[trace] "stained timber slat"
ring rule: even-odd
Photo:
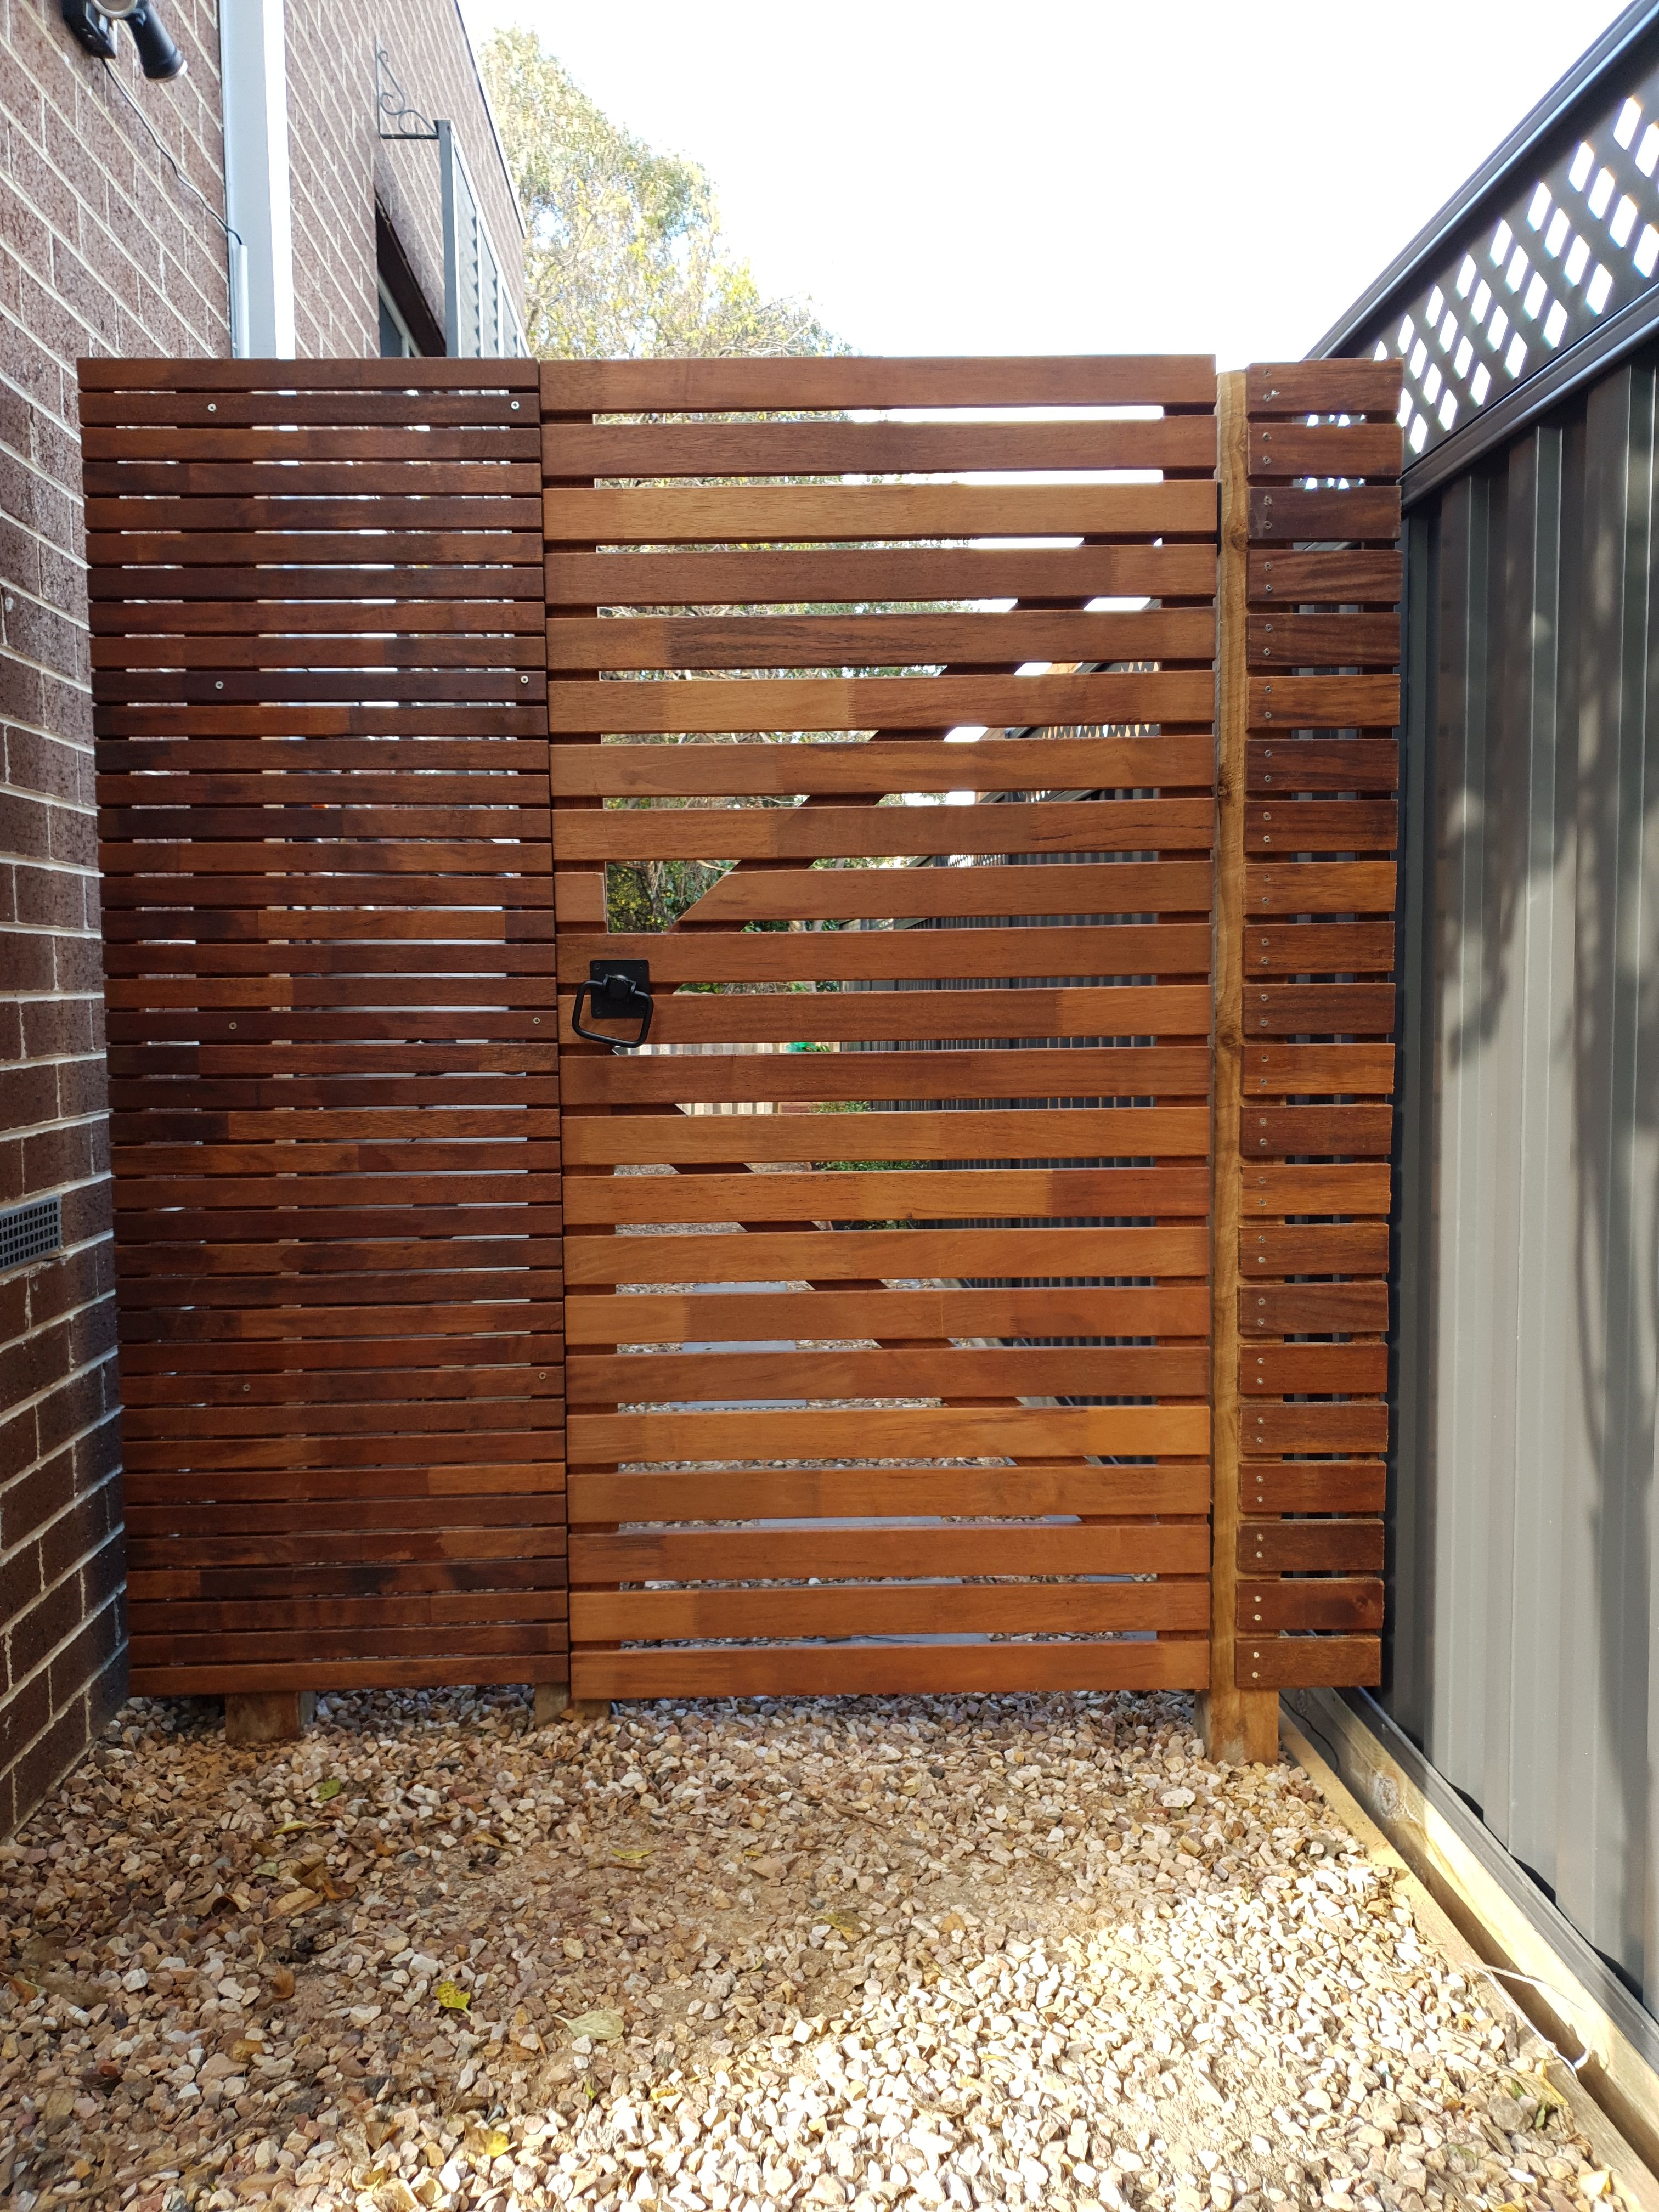
[[[754,606],[766,605],[899,603],[1003,598],[1081,603],[1094,596],[1143,596],[1203,601],[1213,598],[1217,558],[1212,543],[1139,544],[1131,543],[1060,549],[1023,546],[950,546],[729,551],[592,553],[550,551],[545,571],[549,607],[575,611],[599,607]],[[480,559],[522,558],[483,551]]]
[[[556,361],[540,365],[543,409],[550,415],[784,410],[787,412],[894,407],[1158,406],[1212,413],[1215,403],[1212,356],[933,358],[684,359],[655,361]]]
[[[763,677],[565,680],[552,685],[548,709],[553,733],[727,732],[947,728],[975,722],[1005,726],[1127,722],[1207,725],[1213,706],[1213,683],[1206,672],[1171,672],[978,677]],[[508,659],[508,641],[495,648],[501,662]],[[1354,683],[1392,679],[1332,679]]]
[[[568,1386],[573,1401],[586,1404],[665,1404],[690,1400],[842,1400],[875,1396],[960,1398],[1055,1394],[1109,1397],[1195,1397],[1207,1392],[1209,1361],[1206,1346],[980,1349],[926,1347],[917,1351],[642,1353],[606,1358],[582,1354],[568,1362]],[[1370,1353],[1370,1347],[1321,1347],[1316,1351]],[[1356,1387],[1377,1388],[1374,1379]]]
[[[1205,415],[1137,419],[1070,419],[998,423],[781,420],[741,422],[549,422],[542,434],[542,457],[549,478],[664,478],[1038,471],[1171,470],[1211,473],[1215,465],[1215,424]]]
[[[580,1644],[763,1637],[933,1636],[943,1633],[1073,1634],[1154,1630],[1199,1631],[1207,1623],[1207,1595],[1200,1580],[1112,1584],[868,1587],[774,1589],[575,1591],[571,1597],[572,1633]]]
[[[681,858],[720,860],[942,855],[966,854],[1206,848],[1212,836],[1212,808],[1207,798],[1045,802],[995,807],[965,805],[699,809],[695,811],[651,808],[559,812],[555,816],[554,852],[559,860]],[[299,866],[306,849],[278,847],[272,859],[295,854],[288,865]],[[428,848],[419,843],[406,848],[419,866]],[[1304,805],[1296,812],[1327,816],[1330,808]],[[1362,801],[1344,813],[1379,804]]]
[[[653,983],[783,982],[954,977],[979,981],[995,972],[1012,977],[1104,977],[1133,974],[1138,929],[1133,925],[1057,927],[932,932],[859,931],[801,933],[726,932],[648,934],[614,933],[604,945],[608,955],[650,960]],[[1136,995],[1123,1009],[1123,1030],[1134,1035],[1204,1034],[1208,1028],[1208,996],[1202,986],[1124,986]],[[595,947],[592,940],[570,933],[558,947],[559,981],[574,985],[585,980]],[[1158,925],[1176,933],[1174,949],[1182,954],[1194,935],[1198,941],[1187,973],[1207,970],[1206,929]],[[1280,986],[1277,992],[1344,989],[1363,1007],[1364,987]],[[1341,1030],[1358,1027],[1358,1021],[1303,1022],[1300,1029]]]
[[[644,745],[553,746],[550,756],[550,784],[554,797],[746,796],[945,791],[959,787],[965,778],[977,791],[1071,788],[1208,788],[1213,779],[1212,744],[1206,736],[1161,735],[1152,738],[980,739],[970,746],[900,740],[847,744]]]
[[[1200,1525],[1114,1526],[1003,1522],[979,1528],[908,1528],[888,1522],[858,1528],[833,1523],[797,1531],[785,1528],[649,1531],[594,1534],[572,1529],[569,1555],[570,1582],[722,1581],[963,1574],[1006,1577],[1060,1573],[1202,1572],[1207,1562],[1207,1533]]]
[[[930,1170],[725,1176],[570,1178],[563,1216],[568,1225],[802,1218],[845,1220],[901,1218],[1103,1216],[1207,1210],[1208,1176],[1202,1165],[1193,1170],[1145,1169],[958,1170],[947,1176]],[[1205,1133],[1202,1114],[1194,1114],[1193,1138],[1201,1159]],[[1181,1149],[1178,1146],[1159,1144],[1160,1153]]]
[[[881,1340],[1146,1334],[1157,1336],[1201,1337],[1207,1329],[1207,1297],[1200,1285],[1169,1280],[1151,1285],[980,1289],[930,1288],[787,1291],[769,1285],[764,1291],[640,1292],[623,1299],[574,1292],[563,1308],[567,1338],[572,1345],[765,1340],[781,1335],[807,1341],[872,1338]]]
[[[1201,1275],[1206,1262],[1203,1226],[1182,1224],[1149,1228],[847,1231],[830,1235],[810,1232],[616,1237],[573,1237],[566,1246],[565,1270],[569,1284],[785,1281],[927,1275],[1073,1276],[1140,1273]],[[458,1239],[453,1249],[459,1257],[469,1249]]]
[[[1169,1637],[1149,1643],[1079,1639],[1047,1644],[942,1639],[865,1646],[822,1644],[776,1644],[744,1647],[676,1644],[664,1650],[582,1648],[572,1650],[572,1696],[593,1699],[800,1695],[804,1696],[1121,1689],[1202,1689],[1209,1680],[1209,1646],[1202,1637]],[[1367,1667],[1380,1667],[1376,1638],[1368,1642]]]
[[[985,1411],[937,1407],[722,1413],[572,1413],[568,1425],[568,1459],[573,1467],[629,1460],[704,1462],[781,1459],[809,1462],[871,1452],[904,1457],[925,1452],[941,1457],[1020,1453],[1045,1457],[1057,1453],[1189,1456],[1204,1453],[1208,1444],[1208,1409],[1201,1405],[1159,1407],[1020,1407]],[[1170,1533],[1184,1538],[1201,1548],[1206,1534],[1201,1528]],[[595,1572],[588,1580],[612,1579]]]
[[[675,1104],[773,1101],[882,1101],[901,1099],[1130,1097],[1148,1082],[1155,1088],[1164,1054],[1158,1048],[1117,1051],[1079,1048],[1047,1050],[995,1049],[921,1053],[700,1054],[641,1060],[623,1069],[613,1058],[570,1055],[563,1060],[562,1080],[566,1106]],[[1142,1129],[1168,1131],[1173,1151],[1203,1154],[1203,1115],[1179,1107],[1148,1112]],[[1195,1089],[1190,1075],[1173,1088]]]
[[[1204,661],[1214,652],[1214,617],[1206,609],[1146,611],[808,617],[664,618],[566,617],[546,624],[547,665],[556,670],[691,670],[843,668],[988,661]]]
[[[564,1124],[563,1150],[566,1166],[685,1164],[714,1163],[839,1160],[846,1158],[981,1159],[994,1158],[1073,1161],[1124,1157],[1128,1127],[1120,1115],[1144,1109],[1042,1109],[860,1113],[855,1121],[834,1115],[792,1116],[568,1116]],[[563,1063],[566,1073],[578,1064],[573,1057]]]
[[[896,1514],[1002,1516],[1203,1515],[1209,1499],[1204,1466],[1164,1463],[1153,1467],[1074,1465],[849,1466],[645,1474],[579,1471],[570,1478],[570,1520],[578,1524],[785,1517],[803,1520]]]

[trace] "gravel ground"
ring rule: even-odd
[[[354,1696],[331,1701],[301,1745],[228,1751],[210,1705],[137,1703],[0,1859],[0,2186],[21,2212],[77,2201],[165,2212],[264,2203],[406,2212],[418,2206],[924,2207],[1166,2208],[1583,2206],[1621,2192],[1593,2162],[1504,2008],[1420,1942],[1407,1910],[1294,1767],[1218,1769],[1200,1758],[1184,1698],[1076,1697],[655,1705],[533,1733],[520,1692]]]

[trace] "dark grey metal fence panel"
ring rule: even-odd
[[[1397,1340],[1390,1711],[1508,1847],[1551,1887],[1567,1917],[1654,2003],[1659,1981],[1658,1504],[1654,1492],[1659,1341],[1659,379],[1651,362],[1628,362],[1418,507],[1410,532]]]

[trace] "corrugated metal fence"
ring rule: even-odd
[[[1659,1942],[1655,1765],[1655,1409],[1659,1330],[1659,670],[1652,652],[1659,602],[1659,370],[1640,357],[1626,362],[1418,507],[1409,522],[1401,1216],[1396,1271],[1398,1392],[1389,1710],[1591,1941],[1652,2003]]]

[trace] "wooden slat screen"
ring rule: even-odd
[[[1253,367],[1245,380],[1249,444],[1248,718],[1245,784],[1239,1322],[1240,1504],[1237,1680],[1244,1691],[1376,1683],[1381,1679],[1384,1474],[1388,1437],[1389,1226],[1394,1091],[1394,965],[1400,699],[1400,362],[1340,361]]]
[[[1216,490],[1213,363],[1176,361],[559,363],[543,368],[555,861],[560,934],[569,1339],[572,1689],[576,1696],[1203,1685],[1208,1678],[1208,1065]],[[571,1041],[571,995],[598,952],[648,958],[658,1004],[651,1051],[630,1057]],[[690,860],[732,864],[667,930],[607,935],[606,871]]]
[[[556,1085],[536,368],[521,362],[83,362],[82,381],[104,895],[135,1688],[154,1692],[563,1679],[566,1669]]]

